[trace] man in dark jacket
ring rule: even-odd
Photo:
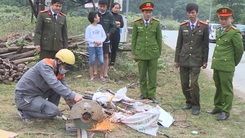
[[[104,78],[108,78],[108,74],[109,58],[109,51],[110,39],[109,39],[111,35],[116,29],[116,25],[115,20],[112,13],[108,10],[107,9],[107,4],[108,6],[107,0],[99,0],[98,6],[99,8],[99,10],[97,11],[100,18],[100,20],[99,25],[100,23],[103,27],[107,36],[107,37],[103,44],[104,63]],[[97,74],[97,64],[96,62],[95,69],[94,74]]]
[[[200,104],[199,100],[200,100],[199,90],[198,79],[200,72],[200,67],[206,68],[207,66],[208,55],[209,45],[209,39],[208,24],[205,22],[197,20],[198,10],[198,5],[193,3],[189,3],[186,7],[187,18],[189,18],[189,22],[184,22],[180,24],[179,32],[176,49],[175,54],[175,64],[176,68],[180,67],[180,75],[181,81],[182,91],[186,99],[186,105],[182,109],[192,109],[192,115],[198,115],[200,111]]]
[[[40,12],[37,18],[36,27],[35,32],[34,45],[35,46],[37,51],[40,51],[40,55],[39,60],[41,60],[44,58],[54,58],[56,53],[61,49],[69,47],[68,46],[68,45],[67,24],[65,15],[61,12],[63,0],[52,0],[50,6],[50,10],[45,10]]]

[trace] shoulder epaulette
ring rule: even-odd
[[[180,26],[184,25],[185,24],[189,22],[183,22],[179,24],[181,25]]]
[[[236,30],[239,29],[234,26],[232,26],[232,29]]]
[[[205,25],[208,25],[208,23],[203,21],[201,21],[199,22]]]
[[[39,12],[42,12],[40,13],[48,12],[48,10],[43,10]]]
[[[65,16],[67,15],[61,12],[60,13],[61,15]]]
[[[141,20],[141,18],[136,18],[134,21],[134,22],[137,21]]]
[[[156,21],[160,22],[160,20],[154,17],[152,19]]]

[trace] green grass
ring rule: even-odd
[[[208,115],[204,112],[213,108],[213,100],[215,89],[213,80],[207,77],[205,73],[201,73],[199,80],[201,99],[201,114],[198,116],[191,115],[191,111],[184,111],[180,109],[185,103],[184,97],[181,91],[179,75],[179,71],[173,67],[174,52],[166,46],[164,46],[162,55],[160,59],[163,65],[159,66],[158,77],[157,99],[161,107],[172,114],[176,121],[169,129],[165,129],[159,128],[159,131],[167,134],[172,137],[189,138],[189,137],[208,138],[241,138],[245,137],[245,102],[241,99],[237,97],[234,98],[232,112],[230,117],[227,121],[221,122],[216,121],[217,115]],[[30,123],[26,124],[21,121],[16,112],[16,108],[14,102],[14,91],[15,85],[14,83],[10,85],[6,85],[0,84],[1,89],[0,102],[0,128],[4,130],[11,131],[18,133],[20,138],[73,138],[76,136],[68,136],[65,132],[65,122],[58,120],[34,120]],[[129,85],[135,83],[137,87],[132,88],[128,88],[127,95],[132,98],[136,98],[139,94],[137,65],[130,59],[129,53],[119,53],[116,67],[117,71],[108,73],[112,79],[108,82],[103,83],[97,80],[93,83],[89,82],[89,73],[87,69],[79,70],[76,71],[67,75],[67,81],[71,89],[82,94],[86,91],[94,92],[100,87],[103,89],[109,89],[116,91],[121,88]],[[117,128],[113,129],[108,136],[110,138],[120,137],[131,138],[135,137],[140,138],[148,138],[149,136],[138,132],[124,125],[120,124]],[[69,109],[66,105],[63,99],[61,101],[60,108],[65,115],[69,116]],[[84,75],[83,76],[82,80],[75,77],[80,74]],[[193,130],[198,132],[197,135],[190,134]],[[158,137],[165,137],[158,134]],[[102,136],[96,135],[94,137],[100,137]]]

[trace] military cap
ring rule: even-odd
[[[107,0],[99,0],[98,4],[103,5],[107,5],[108,4]]]
[[[223,8],[219,8],[216,12],[217,12],[219,16],[223,17],[227,17],[232,15],[232,10],[230,8],[224,7]]]
[[[148,10],[152,11],[154,7],[154,4],[152,2],[148,1],[144,2],[139,6],[139,10],[140,8],[143,12],[143,10]]]
[[[55,3],[59,3],[63,4],[64,0],[51,0],[51,3],[54,4]]]

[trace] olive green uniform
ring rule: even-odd
[[[65,15],[64,14],[60,12],[57,16],[58,16],[57,19],[54,18],[51,11],[49,10],[45,10],[40,12],[37,18],[36,28],[35,30],[34,45],[40,45],[40,49],[41,49],[40,53],[40,57],[39,60],[43,59],[44,58],[54,58],[57,51],[61,50],[60,49],[66,48],[69,46],[68,45],[67,24]]]
[[[216,89],[216,93],[214,99],[214,105],[216,110],[222,111],[228,114],[229,117],[231,107],[232,109],[233,91],[233,86],[232,82],[234,74],[235,68],[241,60],[243,52],[243,46],[242,37],[240,31],[236,28],[231,25],[230,25],[221,33],[220,34],[221,29],[220,28],[216,30],[216,44],[213,55],[211,68],[214,70],[213,74],[213,78],[215,83]]]
[[[156,80],[157,70],[158,58],[160,57],[162,46],[162,33],[159,20],[155,18],[151,18],[148,26],[145,25],[144,22],[143,18],[134,21],[132,35],[132,43],[131,45],[132,53],[135,57],[136,61],[138,61],[139,76],[140,86],[140,90],[144,98],[155,98],[156,96]]]
[[[198,20],[194,29],[191,28],[189,22],[184,22],[180,24],[176,49],[175,54],[175,62],[179,63],[180,69],[180,75],[181,81],[182,91],[186,99],[186,104],[191,105],[193,108],[200,109],[200,99],[199,90],[198,79],[200,72],[200,67],[208,61],[209,41],[209,36],[208,27],[207,23]]]

